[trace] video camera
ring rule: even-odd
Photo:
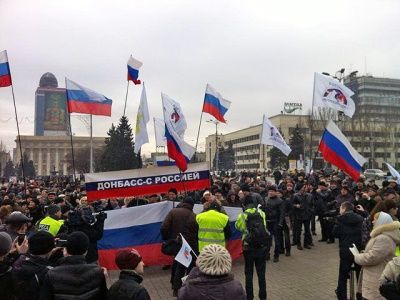
[[[107,217],[107,213],[105,213],[103,207],[101,206],[101,202],[95,202],[92,204],[94,211],[94,213],[90,207],[79,207],[74,210],[70,211],[69,216],[68,214],[67,226],[78,226],[86,224],[92,226],[98,221],[104,221]]]

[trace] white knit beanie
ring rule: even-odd
[[[197,265],[200,271],[205,274],[214,276],[223,275],[230,273],[232,264],[232,260],[230,255],[226,248],[220,245],[214,244],[210,244],[203,248],[197,259]]]
[[[377,220],[376,220],[374,224],[374,228],[381,225],[393,223],[393,221],[392,217],[388,214],[384,212],[379,212],[379,216]]]

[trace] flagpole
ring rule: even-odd
[[[314,123],[311,125],[312,121],[313,122],[314,106],[315,90],[315,86],[316,74],[314,71],[313,93],[312,103],[312,107],[310,119],[310,151],[309,153],[310,165],[311,163],[309,171],[310,171],[310,173],[314,166],[314,162],[316,155],[316,153],[314,158],[312,158],[313,139],[313,128],[315,124]]]
[[[90,173],[91,173],[95,172],[93,170],[93,131],[92,118],[92,114],[90,114]]]
[[[19,148],[20,152],[21,162],[22,173],[21,174],[23,178],[24,184],[24,193],[26,192],[26,188],[25,175],[23,158],[22,147],[20,135],[20,131],[19,126],[17,113],[15,97],[13,86],[13,84],[11,84],[11,87],[13,100],[15,115],[17,129],[18,137]]]
[[[196,162],[196,156],[198,143],[200,131],[202,120],[203,112],[203,108],[202,110],[199,124],[198,130],[196,142],[195,149],[194,158],[194,162]],[[203,107],[204,109],[204,101],[203,103]]]
[[[74,151],[72,134],[71,117],[69,110],[68,98],[67,87],[67,80],[65,77],[65,83],[67,100],[68,116],[69,125],[70,133],[70,138],[71,150],[72,160],[73,174],[73,178],[75,184],[76,182],[76,171],[75,166]]]
[[[126,107],[128,95],[129,87],[130,80],[129,79],[127,83],[126,94],[124,107],[123,116],[125,116],[126,111]]]

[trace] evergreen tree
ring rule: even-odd
[[[289,155],[289,159],[299,160],[300,159],[300,155],[304,155],[304,138],[301,132],[300,133],[300,129],[297,124],[296,127],[289,141],[290,141],[290,146],[292,150],[290,154]]]
[[[227,148],[221,147],[219,150],[218,170],[222,171],[223,170],[233,170],[235,169],[235,165],[234,150],[232,144],[233,143],[229,143]],[[215,160],[216,158],[214,156],[214,166],[215,164]]]
[[[15,176],[15,168],[13,163],[10,159],[6,164],[3,171],[3,176],[7,178],[13,176]]]
[[[142,167],[142,162],[140,156],[140,152],[137,156],[134,152],[134,148],[133,135],[131,127],[126,116],[122,116],[117,128],[113,123],[108,132],[108,138],[106,138],[104,150],[100,158],[98,169],[100,171],[110,171],[132,169]]]
[[[23,154],[23,158],[24,176],[27,178],[33,178],[36,176],[36,172],[33,161],[31,160],[29,160],[27,153],[25,153]],[[22,163],[20,159],[20,163],[17,165],[16,170],[17,176],[22,176]]]
[[[287,169],[288,165],[288,157],[281,152],[278,148],[274,147],[272,147],[269,152],[271,168],[275,169],[276,168],[282,168]]]

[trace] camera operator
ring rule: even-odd
[[[69,212],[68,216],[68,220],[66,222],[68,228],[68,232],[71,233],[77,231],[81,231],[87,235],[89,239],[89,246],[88,251],[86,255],[86,259],[87,263],[96,263],[98,259],[97,241],[101,239],[103,235],[104,223],[105,219],[107,218],[107,214],[103,212],[101,205],[98,201],[88,205],[84,204],[82,205],[78,205],[74,210]],[[81,197],[81,203],[86,203],[87,199],[86,197]]]

